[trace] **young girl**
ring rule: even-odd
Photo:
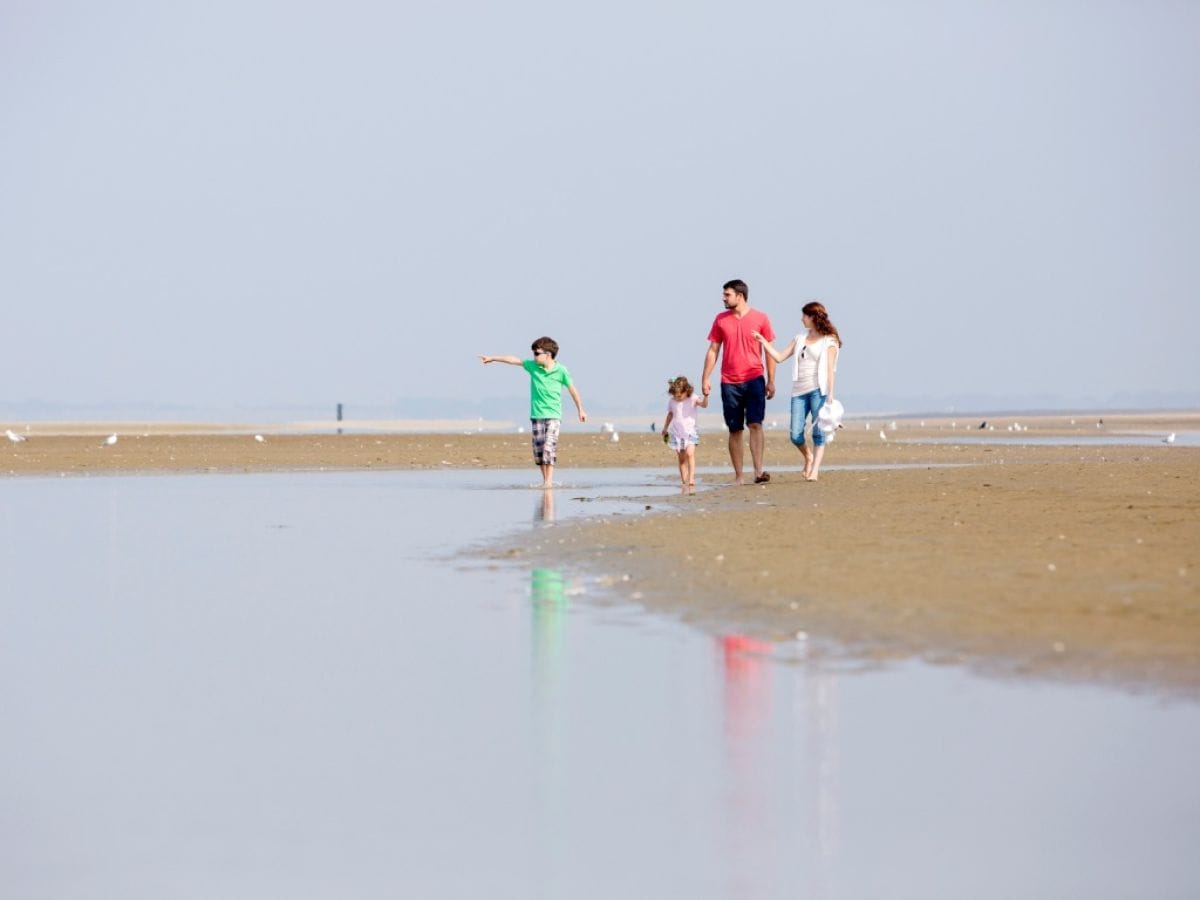
[[[797,335],[781,354],[761,334],[753,333],[753,337],[763,345],[765,351],[779,364],[795,354],[791,408],[791,441],[800,451],[804,459],[804,479],[817,482],[827,437],[818,423],[818,415],[823,405],[833,400],[837,361],[842,341],[823,304],[813,301],[802,307],[802,322],[807,332]],[[807,417],[812,419],[812,440],[814,448],[811,455],[805,443],[804,430]]]
[[[684,487],[695,487],[695,448],[699,441],[696,418],[696,409],[708,406],[708,397],[695,398],[693,387],[685,376],[681,375],[668,382],[668,392],[671,398],[663,428],[663,441],[677,452],[681,482]]]

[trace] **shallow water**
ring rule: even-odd
[[[1132,446],[1159,447],[1168,445],[1167,435],[1163,433],[1110,432],[1106,433],[1070,435],[1044,435],[1023,433],[1019,434],[1003,431],[989,432],[983,431],[965,431],[953,436],[922,436],[918,438],[905,438],[900,431],[890,439],[903,443],[930,444],[978,444],[1024,446]],[[1177,432],[1170,444],[1181,447],[1200,447],[1200,432]]]
[[[678,490],[662,472],[568,472],[548,503],[526,472],[344,473],[7,480],[0,483],[1,601],[0,886],[13,898],[464,897],[1160,897],[1200,895],[1199,704],[1102,688],[984,679],[961,670],[918,664],[862,669],[772,655],[772,649],[737,635],[710,636],[595,594],[594,580],[563,569],[453,562],[458,549],[587,514],[641,514],[634,497]]]

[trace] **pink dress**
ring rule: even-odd
[[[668,411],[671,415],[671,421],[668,431],[670,448],[680,451],[690,445],[694,446],[699,443],[699,438],[697,426],[697,398],[693,396],[680,400],[670,399],[668,405]]]

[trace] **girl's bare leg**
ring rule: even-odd
[[[677,452],[678,456],[678,462],[681,484],[686,486],[688,482],[687,463],[687,449],[682,449]]]
[[[695,449],[694,445],[690,445],[685,449],[686,457],[686,475],[685,484],[691,486],[695,486]]]

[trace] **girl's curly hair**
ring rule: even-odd
[[[693,395],[694,389],[686,376],[680,375],[675,378],[668,381],[668,394],[674,397],[689,397]]]

